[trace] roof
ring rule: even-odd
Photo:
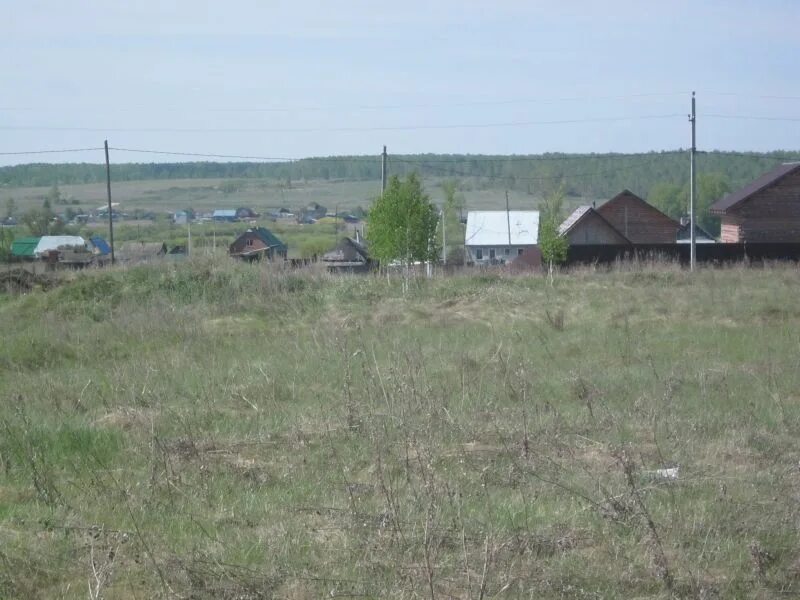
[[[662,216],[666,220],[674,222],[677,226],[679,223],[651,204],[629,190],[625,188],[624,190],[601,205],[597,208],[597,212],[602,216],[603,211],[606,211],[610,208],[617,202],[626,197],[634,199],[655,213]]]
[[[695,243],[713,243],[717,240],[712,236],[697,224],[696,223],[694,228],[695,234]],[[690,226],[688,222],[687,223],[681,224],[678,230],[676,239],[677,243],[690,243]]]
[[[24,237],[22,238],[18,238],[13,241],[11,245],[11,252],[12,256],[23,257],[34,257],[35,255],[34,251],[39,242],[40,238],[38,237]]]
[[[94,235],[89,240],[94,247],[98,250],[101,255],[107,255],[111,253],[111,249],[109,245],[106,240],[98,235]]]
[[[468,211],[465,239],[465,246],[497,246],[520,245],[534,245],[538,243],[539,211]]]
[[[577,208],[559,225],[558,232],[560,236],[564,236],[585,218],[593,214],[598,218],[623,239],[628,239],[620,232],[591,205],[584,205]]]
[[[744,201],[753,195],[771,186],[790,174],[800,170],[800,163],[795,162],[783,164],[771,171],[764,174],[744,187],[737,191],[727,195],[713,204],[709,209],[712,214],[722,214]]]
[[[335,248],[323,255],[322,260],[326,262],[341,262],[357,264],[370,260],[366,247],[364,245],[349,237],[343,237],[339,242]]]
[[[269,230],[263,227],[258,227],[248,231],[256,233],[261,240],[270,248],[276,247],[285,249],[288,247]]]
[[[564,235],[582,219],[593,208],[589,205],[586,205],[577,207],[559,226],[558,231],[559,235]]]
[[[35,254],[38,255],[64,247],[77,247],[86,248],[86,242],[84,238],[79,236],[42,236],[34,251]]]
[[[237,213],[236,209],[218,209],[213,211],[213,217],[231,218],[235,218]]]

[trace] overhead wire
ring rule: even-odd
[[[42,150],[22,151],[0,152],[0,155],[6,156],[19,155],[32,155],[58,153],[72,153],[104,150],[104,147],[95,147],[93,148],[82,148]]]
[[[529,126],[611,122],[660,119],[665,119],[686,116],[680,112],[654,115],[634,115],[615,117],[604,117],[573,119],[529,121],[515,121],[475,124],[415,125],[368,127],[297,128],[148,128],[123,128],[26,126],[0,126],[0,130],[13,131],[70,131],[93,132],[154,133],[317,133],[391,131],[434,130],[499,128]]]

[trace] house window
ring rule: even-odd
[[[506,247],[504,250],[504,254],[507,256],[511,255],[510,254],[510,248]]]
[[[246,245],[248,246],[252,246],[253,244],[253,240],[250,238],[249,237],[246,241]]]
[[[481,248],[477,248],[475,254],[476,260],[482,260],[483,258],[483,249]]]
[[[521,256],[523,253],[523,248],[518,248],[517,251],[517,256]]]
[[[492,249],[489,249],[489,258],[490,260],[494,260],[496,257],[496,251],[494,248],[490,248]]]

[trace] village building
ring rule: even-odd
[[[346,236],[341,238],[335,248],[326,253],[322,257],[322,262],[330,272],[367,272],[377,268],[378,263],[370,257],[366,246],[357,234],[356,240]]]
[[[599,215],[623,236],[633,244],[675,244],[680,224],[628,190],[625,190],[595,209]]]
[[[570,245],[598,245],[602,244],[613,245],[627,245],[631,242],[623,235],[590,205],[577,207],[559,227],[559,235],[567,239]]]
[[[478,265],[504,264],[523,254],[525,250],[538,245],[539,211],[468,211],[465,238],[465,247],[467,262]]]
[[[743,188],[724,197],[710,207],[711,214],[720,216],[721,221],[721,242],[726,243],[765,242],[790,243],[800,243],[800,163],[786,163],[763,175]]]
[[[191,218],[188,212],[184,210],[175,212],[172,216],[172,220],[175,225],[185,225],[190,222]]]
[[[229,248],[229,252],[230,256],[252,261],[264,258],[271,260],[278,259],[286,259],[288,249],[286,245],[270,231],[263,227],[255,227],[247,230],[236,238]]]
[[[682,217],[681,219],[676,241],[680,244],[686,243],[687,244],[691,242],[690,237],[691,230],[688,217]],[[695,223],[694,229],[695,233],[695,243],[698,244],[716,243],[716,239],[699,225]]]
[[[234,222],[238,221],[237,213],[236,209],[215,209],[212,214],[212,219],[217,222]]]
[[[259,214],[252,209],[248,207],[241,207],[236,209],[235,214],[237,219],[242,220],[247,220],[259,218]]]

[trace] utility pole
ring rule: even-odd
[[[695,92],[692,92],[691,107],[691,114],[689,118],[691,125],[691,140],[690,163],[690,204],[689,208],[690,244],[690,270],[694,271],[696,264],[695,216],[696,175],[696,109]]]
[[[508,192],[506,189],[505,196],[506,202],[507,224],[508,238],[508,242],[509,248],[511,245],[511,237],[510,222],[509,199]]]
[[[114,241],[113,232],[112,205],[110,166],[108,141],[104,140],[105,160],[106,164],[107,186],[108,214],[109,234],[109,238],[111,253],[111,261],[112,267],[115,263]]]
[[[387,182],[387,149],[385,145],[383,147],[381,169],[381,185],[382,195],[385,191]]]
[[[446,266],[447,262],[447,254],[446,231],[446,206],[444,206],[441,211],[442,229],[442,234],[443,244],[442,251],[443,265]]]

